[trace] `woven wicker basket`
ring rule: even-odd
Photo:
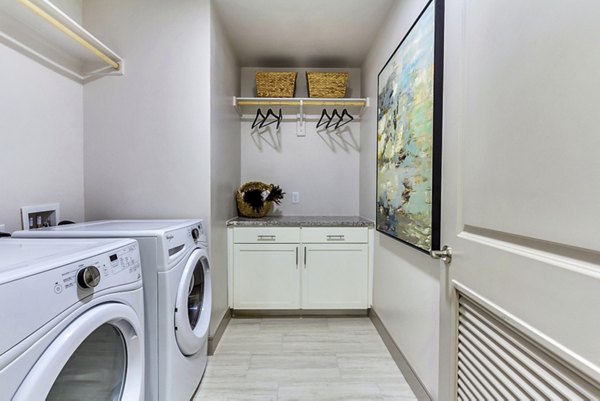
[[[272,201],[266,201],[261,208],[257,211],[250,205],[244,201],[243,196],[244,192],[249,190],[258,189],[262,191],[271,190],[273,185],[266,184],[262,182],[247,182],[238,189],[236,193],[236,198],[239,215],[244,217],[257,218],[265,217],[268,214],[272,207]]]
[[[345,97],[348,74],[347,72],[307,72],[306,74],[307,78],[308,94],[310,98],[341,98]]]
[[[258,97],[276,97],[289,98],[294,97],[297,72],[256,72],[256,89]]]

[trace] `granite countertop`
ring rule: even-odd
[[[374,222],[364,218],[356,216],[268,216],[263,218],[251,218],[237,217],[227,221],[227,227],[321,227],[363,227],[374,228]]]

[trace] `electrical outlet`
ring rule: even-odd
[[[5,224],[0,224],[0,232],[5,232]]]
[[[300,202],[300,196],[299,192],[292,192],[292,203],[295,204],[299,204]]]

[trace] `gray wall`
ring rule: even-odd
[[[222,28],[218,16],[213,9],[211,16],[211,162],[211,231],[210,241],[213,295],[213,310],[211,328],[211,336],[215,331],[219,322],[228,308],[227,295],[227,243],[226,220],[236,216],[237,211],[234,194],[240,182],[240,119],[231,102],[233,96],[238,93],[240,84],[239,65],[229,41]]]
[[[321,115],[321,109],[313,109],[312,114],[306,115],[306,136],[300,137],[296,136],[297,124],[296,110],[285,113],[278,132],[274,124],[260,130],[250,128],[255,116],[247,115],[242,119],[241,130],[241,181],[260,181],[277,184],[287,193],[280,206],[275,206],[274,212],[289,216],[302,215],[357,215],[359,204],[359,183],[357,179],[360,166],[360,124],[358,119],[337,130],[316,129],[316,125]],[[264,71],[298,71],[295,97],[307,97],[305,78],[305,71],[328,71],[327,69],[259,68],[244,67],[241,74],[241,96],[248,97],[255,96],[255,72],[259,70]],[[347,93],[347,97],[360,97],[360,69],[342,69],[350,73]],[[300,192],[300,203],[292,205],[292,192]],[[261,111],[266,114],[268,107],[264,107]],[[273,108],[277,114],[279,108]]]
[[[376,233],[375,238],[373,307],[432,397],[437,400],[438,385],[439,331],[439,264],[426,255],[384,235]],[[362,68],[363,95],[371,98],[371,106],[364,115],[360,127],[361,138],[360,171],[360,215],[375,220],[376,158],[377,118],[376,114],[377,100],[377,76],[427,2],[423,0],[405,0],[398,2],[390,12],[387,20],[383,25]]]
[[[87,220],[115,218],[203,218],[208,231],[213,285],[213,311],[211,330],[213,334],[227,307],[227,273],[225,221],[236,214],[232,194],[239,184],[239,121],[231,104],[231,98],[239,89],[239,69],[232,51],[216,17],[212,16],[209,1],[181,0],[174,2],[135,0],[119,1],[91,0],[85,3],[84,18],[87,25],[126,59],[125,75],[121,77],[104,77],[84,87],[85,115],[85,200]]]
[[[173,2],[138,0],[91,0],[86,2],[84,9],[84,23],[126,60],[124,76],[102,78],[84,86],[85,178],[86,220],[112,218],[203,218],[208,221],[210,210],[210,61],[210,7],[208,1],[181,0]]]
[[[96,32],[126,60],[125,75],[121,77],[106,77],[86,85],[84,90],[85,110],[85,200],[87,220],[110,218],[203,218],[208,229],[213,291],[212,336],[227,308],[227,259],[225,221],[237,215],[233,195],[240,182],[240,120],[231,104],[232,97],[239,92],[239,67],[231,46],[208,0],[167,2],[134,0],[122,1],[91,1],[85,3],[84,18],[91,31]]]
[[[73,220],[82,220],[84,212],[83,207],[83,97],[81,84],[64,77],[0,43],[0,202],[0,224],[5,224],[7,232],[21,229],[20,207],[24,206],[59,202],[61,207],[61,217]]]

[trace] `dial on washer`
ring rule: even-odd
[[[100,272],[96,266],[90,265],[80,270],[77,275],[77,281],[79,286],[84,289],[89,288],[93,288],[97,286],[100,281]]]

